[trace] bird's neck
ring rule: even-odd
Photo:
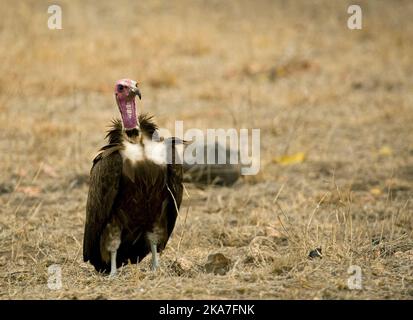
[[[132,143],[139,143],[141,139],[142,136],[141,131],[137,125],[135,128],[129,129],[125,129],[124,131],[126,140]]]
[[[139,128],[139,124],[136,107],[135,101],[134,97],[130,98],[126,97],[120,97],[116,96],[117,103],[118,105],[122,120],[123,126],[123,127],[126,131],[133,130],[136,128]]]

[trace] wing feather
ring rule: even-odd
[[[122,170],[122,158],[119,152],[114,152],[104,156],[101,154],[96,157],[90,175],[90,183],[88,197],[86,207],[86,217],[83,248],[83,257],[85,262],[90,261],[99,272],[103,267],[100,252],[100,237],[111,215],[112,207],[118,193]]]

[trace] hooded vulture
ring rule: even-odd
[[[159,265],[158,255],[165,247],[174,228],[183,193],[182,176],[182,165],[174,159],[180,159],[175,153],[175,146],[184,142],[176,138],[163,139],[159,137],[157,127],[150,116],[136,114],[135,96],[141,97],[136,80],[123,79],[116,82],[115,89],[115,96],[122,120],[114,120],[112,126],[107,135],[108,144],[102,147],[94,159],[90,174],[90,183],[86,208],[86,217],[83,248],[83,257],[85,262],[90,261],[97,271],[116,275],[116,269],[129,262],[138,264],[147,254],[152,253],[152,269],[156,270]]]

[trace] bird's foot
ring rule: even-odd
[[[159,263],[158,262],[154,263],[152,262],[151,270],[154,272],[156,272],[159,268]]]

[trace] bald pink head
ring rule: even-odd
[[[126,130],[136,128],[138,124],[137,120],[137,116],[135,100],[135,96],[138,96],[141,100],[141,95],[138,86],[137,82],[129,79],[121,79],[116,82],[115,89],[115,97],[121,114],[123,125]]]

